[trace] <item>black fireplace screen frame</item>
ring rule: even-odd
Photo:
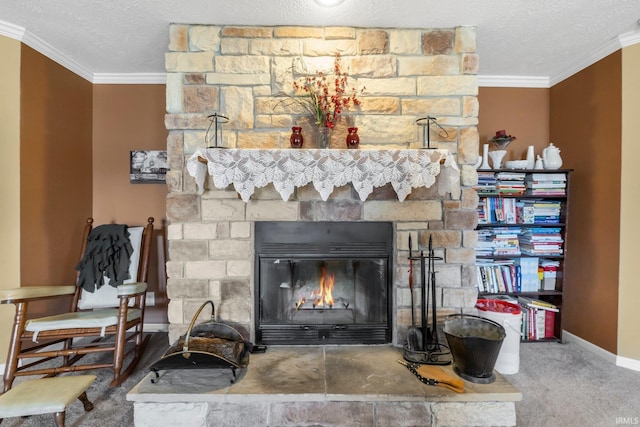
[[[391,342],[392,309],[393,305],[392,281],[393,271],[393,227],[391,222],[287,222],[265,221],[255,223],[255,266],[254,270],[255,296],[254,313],[256,337],[256,342],[261,344],[276,345],[353,344],[385,344]],[[383,264],[384,277],[382,278],[386,300],[384,319],[378,322],[358,324],[305,323],[261,323],[261,286],[267,285],[260,283],[262,263],[281,260],[295,259],[303,261],[323,259],[328,261],[339,260],[369,262],[373,260]]]

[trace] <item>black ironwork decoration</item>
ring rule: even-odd
[[[226,148],[222,146],[222,124],[227,123],[229,121],[228,117],[215,113],[208,116],[210,123],[205,136],[206,148]],[[214,131],[212,136],[211,134],[212,126]]]
[[[437,122],[437,118],[430,116],[425,116],[427,117],[420,118],[416,120],[416,124],[423,126],[423,148],[430,149],[434,149],[438,147],[431,147],[430,141],[431,123],[435,124],[444,133],[443,137],[448,137],[448,132],[441,126]]]

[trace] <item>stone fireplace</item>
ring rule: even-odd
[[[499,376],[495,385],[476,385],[462,394],[422,384],[398,361],[412,317],[408,275],[408,239],[412,237],[414,256],[427,249],[431,238],[436,257],[437,305],[440,314],[469,310],[475,305],[476,192],[477,174],[473,166],[478,154],[475,28],[427,29],[395,29],[328,27],[255,27],[172,25],[166,63],[169,172],[167,176],[168,257],[167,268],[171,343],[184,333],[196,310],[207,300],[214,300],[218,317],[245,325],[254,340],[268,341],[294,327],[303,332],[286,339],[300,344],[341,343],[344,336],[364,325],[393,345],[273,345],[263,354],[254,354],[242,380],[233,385],[212,382],[212,377],[193,370],[170,372],[162,379],[172,385],[163,389],[144,380],[126,397],[134,402],[136,425],[238,425],[250,420],[255,425],[397,425],[400,419],[407,425],[515,425],[515,403],[523,396]],[[273,184],[253,186],[235,173],[244,168],[238,158],[306,158],[321,162],[347,158],[360,171],[364,157],[380,168],[379,156],[402,161],[422,158],[425,163],[409,168],[418,175],[428,170],[433,180],[420,181],[420,185],[364,185],[352,176],[341,184],[268,176]],[[330,62],[339,51],[351,84],[363,89],[360,108],[344,112],[332,134],[330,149],[314,150],[313,123],[306,111],[282,107],[281,98],[292,95],[291,62],[299,56],[313,69]],[[229,117],[221,139],[225,149],[205,150],[209,116],[215,113]],[[430,134],[437,150],[422,150],[422,129],[415,120],[427,116],[435,117],[445,131]],[[359,127],[360,150],[344,150],[347,126]],[[301,150],[288,148],[293,125],[302,127],[306,143]],[[325,285],[333,279],[342,284],[329,301]],[[384,243],[367,227],[386,229]],[[379,175],[392,177],[397,171],[385,164]],[[297,293],[301,292],[305,304],[291,308]],[[321,281],[324,292],[308,285]],[[262,274],[273,287],[263,288]],[[232,163],[216,164],[223,156]],[[323,238],[336,234],[347,239]],[[452,188],[452,171],[458,185]],[[363,225],[364,235],[354,230]]]
[[[474,167],[478,152],[477,117],[477,56],[475,52],[475,28],[461,27],[446,29],[390,29],[334,27],[246,27],[173,24],[170,28],[170,51],[166,55],[167,81],[167,117],[169,166],[167,207],[168,227],[168,281],[170,341],[175,341],[185,330],[197,308],[209,298],[215,302],[217,315],[224,319],[241,323],[252,333],[252,339],[259,338],[256,284],[256,225],[265,222],[288,222],[302,224],[388,222],[391,235],[389,278],[388,342],[401,346],[412,317],[408,281],[408,239],[411,234],[415,251],[424,250],[431,235],[436,254],[444,260],[436,265],[438,289],[437,302],[443,313],[468,309],[475,304],[476,193],[471,187],[478,180]],[[292,125],[302,126],[306,148],[314,148],[313,123],[304,110],[284,107],[278,100],[292,95],[291,60],[301,56],[311,69],[331,62],[338,51],[351,83],[363,89],[360,108],[343,112],[331,140],[331,149],[343,149],[347,126],[359,127],[361,150],[401,150],[422,148],[422,127],[415,120],[428,115],[435,117],[446,132],[431,132],[431,143],[453,155],[460,171],[460,192],[439,194],[437,184],[415,188],[401,203],[391,184],[375,188],[363,201],[350,183],[335,189],[325,201],[312,185],[298,187],[285,201],[272,185],[256,189],[247,201],[242,200],[232,185],[219,189],[208,176],[202,192],[186,169],[187,159],[204,146],[211,113],[219,113],[230,118],[223,128],[222,145],[230,148],[275,150],[288,148]]]

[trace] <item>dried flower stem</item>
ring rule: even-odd
[[[304,92],[309,97],[310,105],[310,109],[314,115],[315,123],[319,126],[325,126],[330,128],[334,128],[338,117],[341,112],[352,104],[357,106],[362,103],[357,97],[358,94],[363,92],[364,88],[359,91],[352,87],[347,95],[346,89],[348,75],[342,71],[340,54],[337,53],[334,60],[333,74],[330,79],[324,72],[319,71],[314,75],[310,75],[306,72],[306,68],[301,59],[298,59],[305,75],[298,80],[294,80],[293,85],[296,90]],[[294,62],[294,73],[296,68]]]

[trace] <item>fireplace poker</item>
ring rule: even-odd
[[[430,234],[428,247],[429,259],[429,285],[431,289],[432,305],[432,316],[431,329],[429,338],[429,342],[432,346],[432,350],[438,348],[437,327],[436,304],[436,288],[435,265],[435,259],[433,247],[432,242],[432,237]]]
[[[436,257],[433,249],[432,236],[430,236],[428,245],[429,273],[429,285],[432,299],[431,328],[429,331],[429,335],[425,344],[425,351],[429,355],[427,364],[440,365],[447,365],[451,363],[451,353],[449,348],[445,345],[439,343],[437,332],[437,314],[436,291],[436,280],[435,263]]]
[[[425,262],[424,251],[420,251],[421,275],[422,304],[421,310],[422,334],[424,341],[422,350],[427,352],[427,343],[429,334],[427,318],[428,312],[428,296],[426,280],[426,266]]]
[[[407,347],[409,351],[423,350],[423,336],[420,330],[416,327],[415,320],[415,306],[413,284],[413,269],[412,246],[412,238],[409,234],[409,241],[408,245],[409,249],[409,284],[411,299],[411,318],[412,322],[407,333]]]

